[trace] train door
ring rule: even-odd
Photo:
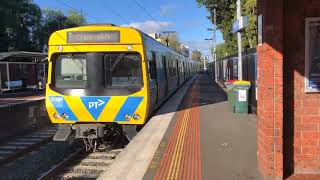
[[[180,61],[176,60],[176,65],[177,79],[177,87],[179,87],[180,83],[180,75],[179,62]]]
[[[166,58],[165,56],[162,56],[162,62],[163,70],[164,80],[165,78],[164,83],[165,81],[164,90],[164,97],[167,97],[168,89],[168,77]]]
[[[151,111],[150,110],[150,114],[156,107],[158,103],[158,86],[157,75],[156,58],[156,54],[157,53],[153,52],[151,53],[151,57],[149,57],[149,69],[150,89],[150,103],[149,107]]]

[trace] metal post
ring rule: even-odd
[[[242,40],[241,36],[241,32],[239,32],[241,31],[237,32],[238,44],[238,80],[242,80],[242,45],[241,40],[242,42],[241,38]],[[241,0],[237,0],[237,18],[239,21],[239,26],[242,22],[243,23],[241,19]]]
[[[214,51],[214,55],[213,59],[214,57],[215,71],[215,82],[217,82],[217,64],[216,49],[217,45],[216,40],[216,16],[217,18],[216,13],[216,8],[214,8],[213,10],[214,16],[214,20],[213,18],[214,22],[213,35]]]
[[[47,64],[43,63],[43,74],[44,72],[43,76],[43,80],[42,84],[43,82],[43,87],[47,86],[46,85],[46,77],[47,79],[46,74],[46,65]]]
[[[0,94],[2,94],[2,83],[1,70],[1,63],[0,65]]]
[[[8,89],[9,91],[11,87],[10,86],[10,75],[9,62],[6,63],[7,73],[7,79],[8,85]]]

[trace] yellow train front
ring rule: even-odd
[[[77,138],[84,138],[89,140],[102,138],[106,133],[106,127],[110,125],[119,124],[123,125],[123,130],[130,134],[131,129],[135,129],[135,125],[143,125],[151,113],[157,108],[178,88],[191,76],[200,70],[200,65],[175,52],[141,32],[132,28],[118,27],[110,25],[90,25],[86,26],[62,30],[53,33],[49,40],[49,72],[46,90],[46,108],[52,123],[61,125],[53,140],[64,141],[72,134]]]

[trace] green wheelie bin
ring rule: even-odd
[[[233,89],[234,87],[233,82],[234,84],[235,80],[231,80],[227,81],[224,83],[227,89],[227,93],[228,101],[233,109],[234,106],[235,100],[235,93]]]
[[[251,83],[248,81],[237,81],[233,83],[234,87],[233,88],[235,96],[234,108],[234,112],[236,113],[243,114],[248,114],[248,109],[249,105],[248,104],[249,90],[251,86]]]

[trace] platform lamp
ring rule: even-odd
[[[213,24],[213,28],[209,28],[206,30],[214,32],[213,33],[213,44],[214,48],[213,53],[213,57],[215,65],[215,69],[214,73],[216,83],[217,81],[217,62],[216,49],[217,45],[216,38],[217,22],[217,7],[216,5],[212,5],[208,4],[207,6],[211,16],[210,18],[211,18]]]

